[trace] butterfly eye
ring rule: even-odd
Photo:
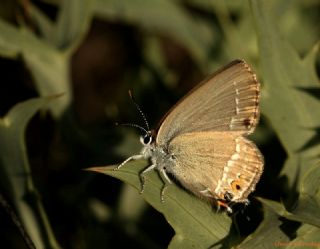
[[[144,136],[143,139],[143,144],[148,145],[152,142],[152,136],[149,134],[148,134]]]

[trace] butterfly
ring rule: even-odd
[[[164,183],[161,193],[161,200],[163,200],[166,187],[172,183],[170,176],[174,177],[183,187],[195,195],[201,198],[217,204],[218,208],[223,207],[232,212],[229,203],[248,203],[248,196],[254,189],[262,174],[264,163],[263,157],[256,145],[246,137],[254,131],[258,123],[260,114],[259,108],[260,86],[256,76],[244,60],[235,60],[230,63],[210,76],[193,89],[175,105],[171,109],[162,120],[157,130],[151,130],[142,128],[144,135],[140,138],[143,148],[140,154],[131,156],[115,169],[119,169],[129,161],[143,158],[150,159],[151,165],[141,172],[142,192],[144,188],[146,174],[152,170],[157,170]]]

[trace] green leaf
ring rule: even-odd
[[[64,97],[60,98],[55,104],[50,107],[51,111],[56,117],[62,114],[62,113],[69,104],[71,100],[71,93],[69,81],[69,58],[42,40],[38,38],[29,30],[21,28],[17,28],[10,24],[5,22],[0,19],[0,53],[2,50],[9,51],[14,55],[22,54],[22,55],[34,78],[36,86],[41,96],[50,96],[65,93]]]
[[[172,239],[168,247],[169,249],[182,248],[188,249],[201,248],[201,246],[197,243],[194,242],[196,241],[189,240],[189,239],[179,235],[175,235]]]
[[[0,19],[0,55],[12,58],[21,53],[35,81],[37,89],[41,96],[50,96],[58,94],[64,94],[64,97],[58,99],[55,104],[49,107],[55,117],[59,117],[70,103],[71,99],[70,66],[70,60],[72,53],[86,33],[92,17],[92,0],[71,1],[65,0],[63,2],[57,24],[51,23],[40,11],[33,7],[32,13],[39,24],[40,29],[44,34],[44,39],[37,37],[32,31],[25,28],[19,28],[7,23]]]
[[[291,220],[309,224],[316,226],[320,228],[320,174],[320,166],[316,164],[316,166],[310,169],[305,175],[300,187],[300,194],[296,204],[290,212],[281,204],[274,201],[259,198],[260,201],[271,209],[279,215]]]
[[[280,216],[278,215],[266,206],[265,205],[264,215],[264,219],[256,231],[252,234],[247,237],[237,248],[251,249],[260,248],[273,248],[275,243],[279,241],[285,243],[289,241],[289,238],[285,234],[280,228],[280,226],[282,223],[279,219]]]
[[[170,185],[165,191],[164,202],[160,201],[160,194],[163,184],[156,172],[152,170],[146,177],[146,185],[142,197],[157,210],[163,214],[168,222],[174,229],[176,234],[169,246],[171,248],[185,248],[207,248],[219,242],[228,235],[231,223],[230,218],[225,214],[218,213],[207,203],[200,200],[174,184]],[[89,170],[109,175],[119,179],[131,185],[140,192],[141,184],[139,177],[139,173],[148,165],[145,161],[134,161],[126,164],[118,170],[114,170],[114,166],[100,167],[90,168]]]
[[[250,0],[255,23],[257,27],[258,41],[262,73],[264,82],[262,100],[261,104],[263,113],[267,116],[275,130],[280,140],[288,154],[288,159],[282,173],[288,176],[290,184],[295,180],[298,169],[303,172],[311,165],[313,164],[320,148],[320,144],[315,145],[302,151],[300,151],[316,133],[315,128],[320,126],[320,116],[314,114],[314,111],[320,109],[320,101],[308,94],[297,89],[300,88],[319,88],[320,86],[315,70],[315,60],[318,49],[318,45],[314,46],[309,53],[302,60],[296,51],[281,37],[277,28],[276,18],[274,14],[277,1],[272,0],[268,1],[256,0]]]
[[[31,2],[29,6],[30,13],[32,17],[34,22],[35,22],[40,33],[44,38],[44,39],[50,43],[51,40],[52,42],[52,36],[54,35],[53,31],[54,25],[53,21],[51,21],[49,17],[48,17],[40,10],[34,5]]]
[[[0,119],[0,139],[1,179],[7,189],[6,193],[11,193],[10,195],[17,211],[27,231],[31,237],[37,248],[60,248],[55,240],[42,205],[35,188],[31,177],[31,173],[26,151],[24,134],[27,124],[35,113],[41,108],[47,105],[52,98],[35,98],[15,105],[4,118]]]
[[[257,55],[256,35],[254,31],[250,14],[250,10],[249,6],[246,1],[211,1],[210,3],[216,16],[218,20],[222,30],[225,37],[225,41],[222,45],[225,53],[229,60],[236,58],[240,58],[251,59]],[[235,10],[240,17],[235,23],[231,18],[232,14],[232,8],[239,7]],[[242,44],[246,44],[245,46]]]
[[[281,204],[277,202],[260,198],[259,199],[262,203],[274,212],[278,214],[278,215],[294,221],[311,224],[320,227],[320,223],[319,206],[317,202],[316,203],[314,199],[307,195],[302,195],[297,204],[297,207],[293,210],[291,212],[287,211],[285,207]]]
[[[66,55],[54,50],[48,50],[43,52],[43,54],[37,53],[38,54],[33,54],[28,51],[24,52],[23,51],[24,59],[33,76],[38,91],[41,96],[45,97],[58,94],[63,94],[63,96],[54,104],[49,107],[55,117],[59,117],[65,110],[69,105],[71,101],[71,92],[69,78],[69,59]]]
[[[293,240],[288,243],[282,244],[283,245],[278,244],[283,248],[292,248],[296,247],[297,248],[319,248],[320,229],[310,225],[306,224],[302,226],[297,230],[297,237]]]
[[[314,167],[310,168],[306,173],[303,179],[301,188],[301,192],[306,193],[312,196],[314,196],[320,203],[320,165],[318,162]]]
[[[93,0],[64,0],[60,6],[60,11],[58,16],[58,20],[55,26],[53,41],[56,48],[65,49],[75,48],[80,42],[86,33],[92,20]]]
[[[52,53],[52,48],[45,43],[40,40],[35,36],[28,30],[23,28],[18,28],[0,19],[0,47],[1,49],[10,51],[16,54],[23,52],[28,52],[34,54],[40,54],[43,56],[48,53]]]
[[[151,32],[159,32],[174,38],[174,39],[187,47],[195,59],[200,63],[204,63],[208,56],[208,52],[214,42],[212,33],[210,27],[191,16],[183,7],[174,1],[164,0],[147,0],[149,1],[139,0],[122,1],[114,0],[96,0],[95,13],[99,16],[104,18],[118,20],[127,22],[131,24],[135,24]]]

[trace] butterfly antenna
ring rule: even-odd
[[[145,123],[148,131],[150,131],[149,125],[147,120],[146,117],[137,103],[134,98],[130,89],[128,92],[132,102],[133,102],[139,112]],[[140,128],[142,128],[141,126]]]
[[[139,129],[145,133],[149,133],[148,132],[146,129],[139,125],[131,123],[126,123],[122,124],[116,123],[116,125],[127,126],[134,127]]]

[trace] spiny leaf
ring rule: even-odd
[[[285,234],[280,228],[280,226],[282,223],[279,219],[279,215],[278,215],[266,206],[265,205],[264,215],[265,213],[264,219],[256,231],[252,234],[247,237],[237,248],[251,249],[260,248],[273,248],[275,243],[278,241],[284,242],[285,243],[289,241],[289,238]]]
[[[39,33],[43,36],[45,40],[49,42],[52,41],[52,36],[54,35],[53,30],[54,26],[54,22],[43,12],[36,6],[31,3],[30,2],[29,8],[30,12],[34,22],[35,22],[38,29],[39,29]]]
[[[86,34],[92,19],[93,1],[91,0],[70,0],[66,1],[62,1],[62,3],[60,6],[60,10],[58,20],[55,26],[53,41],[56,47],[62,49],[75,49],[85,34]]]
[[[31,176],[30,168],[27,156],[24,137],[27,124],[35,113],[41,108],[45,107],[54,98],[35,98],[16,105],[11,109],[5,117],[0,119],[0,139],[1,181],[6,182],[5,186],[8,193],[11,193],[12,200],[19,215],[27,231],[31,237],[37,248],[60,248],[55,239],[39,198],[36,192]]]
[[[258,42],[260,54],[262,72],[264,83],[262,101],[262,111],[270,121],[276,132],[280,140],[288,154],[288,159],[283,170],[283,174],[287,175],[291,185],[294,180],[299,167],[302,173],[310,165],[307,161],[317,156],[320,148],[320,144],[312,146],[298,154],[297,152],[306,145],[315,134],[314,127],[320,127],[320,116],[314,114],[314,110],[320,110],[320,102],[315,98],[306,93],[297,90],[297,88],[319,88],[320,86],[315,70],[315,60],[318,49],[318,45],[314,46],[302,60],[296,51],[281,37],[277,28],[276,19],[274,15],[277,1],[272,0],[268,1],[254,0],[250,0],[251,3],[254,19],[257,26]]]
[[[307,92],[308,93],[316,98],[320,100],[320,88],[316,87],[299,87],[296,89]]]
[[[295,248],[293,247],[300,248],[317,248],[319,247],[320,229],[316,227],[307,224],[303,224],[297,231],[297,237],[293,240],[288,243],[284,244],[284,245],[279,244],[279,246],[281,245],[282,248]]]
[[[21,28],[17,28],[8,23],[6,23],[0,19],[0,51],[5,50],[10,51],[16,55],[21,53],[35,80],[36,86],[41,96],[47,96],[64,93],[66,95],[59,99],[55,104],[51,106],[52,113],[56,116],[59,116],[70,102],[70,86],[68,80],[68,61],[66,57],[50,45],[39,39],[29,30]]]
[[[316,166],[310,169],[305,175],[300,187],[300,194],[295,206],[294,206],[290,212],[281,204],[274,201],[259,198],[262,203],[263,203],[279,215],[288,219],[304,223],[310,224],[316,226],[320,228],[320,174],[320,165],[316,165]]]
[[[174,1],[162,0],[149,0],[147,1],[141,0],[121,1],[115,0],[96,0],[96,4],[95,11],[98,16],[110,19],[114,19],[123,21],[138,25],[152,32],[156,31],[168,34],[184,45],[189,49],[194,59],[203,64],[206,60],[208,55],[208,51],[212,46],[214,40],[209,26],[193,17],[180,5]]]
[[[301,187],[301,192],[304,193],[311,194],[309,195],[314,196],[320,203],[320,163],[318,162],[315,166],[310,168],[306,173],[304,176]]]
[[[195,248],[207,248],[222,240],[228,234],[231,223],[230,217],[223,213],[218,213],[207,203],[200,200],[174,184],[170,185],[165,192],[163,203],[160,199],[160,193],[163,184],[156,172],[152,170],[146,177],[146,185],[142,197],[156,209],[164,215],[166,219],[174,229],[176,234],[169,248],[181,248],[180,245],[184,245],[195,246]],[[114,170],[114,166],[104,167],[98,167],[90,168],[89,170],[109,175],[119,179],[131,185],[139,191],[141,187],[141,183],[139,178],[139,174],[147,165],[146,161],[135,161],[126,164],[118,170]]]
[[[299,222],[311,224],[319,227],[320,225],[319,211],[319,206],[315,200],[311,198],[307,195],[302,195],[297,204],[297,207],[293,210],[291,212],[287,211],[285,207],[281,204],[277,202],[260,198],[259,199],[262,203],[280,216],[292,220]]]
[[[310,148],[314,147],[312,146],[317,146],[319,145],[320,137],[320,127],[316,127],[318,128],[311,129],[315,131],[315,134],[304,144],[302,148],[301,148],[296,152],[302,152],[309,149]]]
[[[70,69],[69,64],[72,53],[85,34],[90,23],[92,10],[91,7],[92,0],[85,0],[77,1],[63,1],[57,24],[53,24],[45,19],[42,13],[33,8],[32,11],[36,16],[38,21],[42,22],[40,26],[42,30],[46,32],[44,37],[51,40],[47,40],[40,38],[30,30],[25,27],[16,27],[0,19],[0,52],[2,56],[14,57],[21,53],[34,78],[37,89],[41,96],[48,96],[65,93],[64,97],[59,99],[55,104],[50,107],[54,116],[59,117],[70,103],[71,101],[70,77],[69,72]],[[52,35],[48,34],[52,29]]]

